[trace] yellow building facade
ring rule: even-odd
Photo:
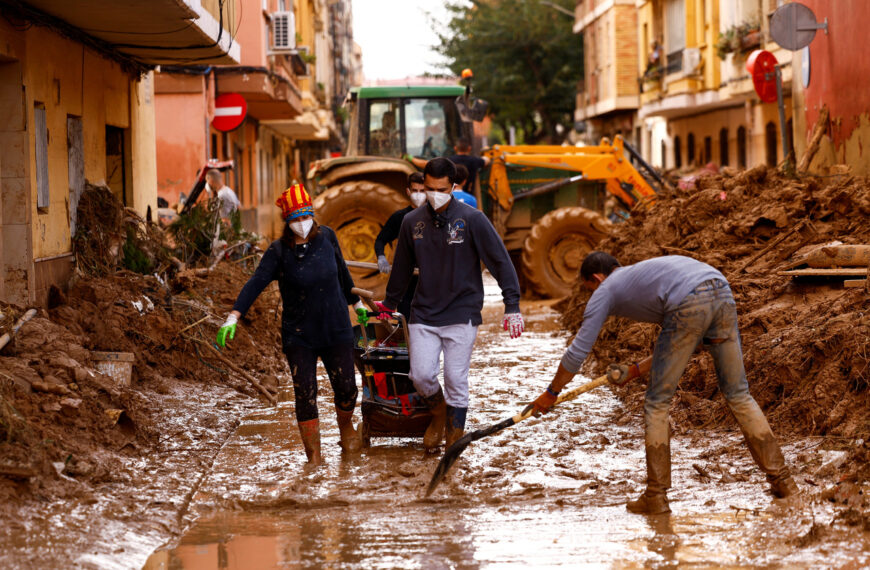
[[[123,204],[144,216],[149,208],[155,211],[157,195],[152,67],[168,56],[151,47],[176,44],[182,46],[217,38],[216,19],[202,3],[190,1],[181,6],[169,0],[155,0],[152,5],[137,12],[105,10],[113,3],[106,0],[106,6],[96,1],[84,7],[65,2],[43,2],[38,9],[24,2],[0,12],[0,108],[0,301],[24,306],[45,304],[51,284],[63,288],[74,270],[72,242],[76,227],[76,207],[85,183],[107,184]],[[137,39],[142,31],[165,28],[175,19],[192,23],[177,35],[178,27],[166,38]],[[215,42],[204,55],[230,61],[230,33],[225,31],[226,37]],[[86,24],[95,30],[114,30],[99,38],[76,26]],[[181,48],[173,57],[192,57]]]
[[[643,154],[655,165],[664,168],[696,167],[711,163],[721,166],[750,167],[759,164],[776,165],[785,159],[780,142],[780,130],[777,103],[761,103],[755,92],[746,65],[746,59],[753,49],[766,49],[774,53],[782,67],[786,118],[792,117],[790,92],[791,78],[791,52],[783,50],[770,40],[768,17],[783,0],[637,0],[639,44],[648,47],[639,55],[638,68],[642,90],[638,115],[642,128],[640,139]],[[656,57],[651,52],[657,44],[659,53]],[[785,128],[791,131],[791,119]]]

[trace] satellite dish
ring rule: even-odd
[[[770,18],[770,31],[772,39],[783,48],[792,51],[798,51],[809,45],[813,40],[818,29],[823,29],[827,35],[827,17],[822,24],[817,22],[815,15],[809,7],[797,2],[792,2],[779,7]]]

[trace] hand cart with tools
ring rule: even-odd
[[[372,437],[422,437],[431,419],[431,414],[414,387],[408,375],[410,367],[406,319],[401,313],[393,313],[392,321],[377,321],[375,313],[369,312],[371,319],[365,327],[358,325],[354,327],[355,340],[354,351],[355,363],[362,376],[361,425],[361,435],[364,447],[370,447]]]

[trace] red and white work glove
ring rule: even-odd
[[[509,331],[510,338],[519,338],[524,331],[524,322],[521,313],[517,312],[518,313],[508,313],[504,315],[503,324],[504,331]]]
[[[374,301],[374,305],[378,313],[376,317],[379,320],[387,320],[393,317],[392,316],[393,310],[385,306],[382,302],[378,301]]]

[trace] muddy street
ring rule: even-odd
[[[342,456],[324,375],[320,394],[325,466],[307,473],[286,378],[277,408],[261,408],[246,416],[222,448],[193,494],[187,519],[198,518],[183,534],[152,554],[144,564],[145,569],[277,568],[298,567],[363,568],[472,568],[508,565],[617,567],[622,568],[688,565],[707,567],[866,567],[870,562],[870,537],[867,532],[835,520],[840,510],[811,493],[833,476],[844,452],[822,451],[824,440],[783,438],[786,459],[795,466],[798,483],[811,494],[786,500],[772,500],[736,429],[676,430],[673,446],[674,467],[671,515],[647,517],[627,513],[624,502],[644,489],[642,418],[622,410],[619,400],[605,387],[587,394],[543,418],[535,418],[471,445],[430,499],[422,496],[440,456],[426,456],[418,440],[377,438],[360,456]],[[524,304],[528,332],[512,341],[500,329],[501,305],[497,287],[488,284],[485,311],[472,362],[470,430],[510,416],[544,387],[563,351],[567,336],[556,327],[557,313],[544,301]]]

